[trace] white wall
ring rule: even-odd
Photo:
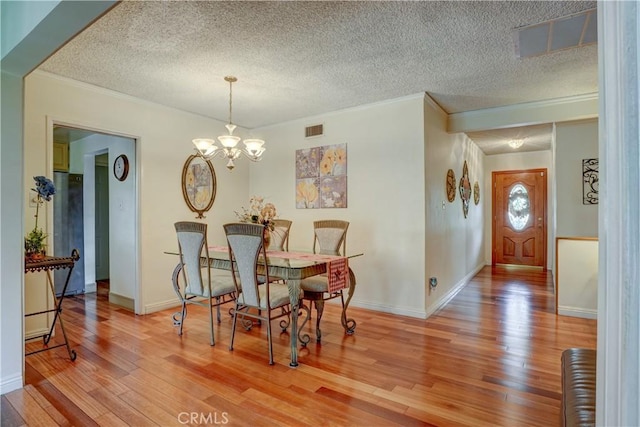
[[[547,181],[548,190],[547,193],[548,213],[547,224],[547,268],[551,270],[555,260],[555,236],[553,228],[553,216],[555,200],[552,191],[554,179],[554,171],[552,165],[552,155],[551,151],[538,151],[534,152],[517,152],[505,154],[486,156],[485,161],[485,180],[484,193],[486,196],[484,228],[487,237],[485,241],[485,263],[490,265],[492,261],[492,222],[491,218],[492,210],[492,203],[491,199],[492,195],[492,172],[498,171],[546,168],[548,172]]]
[[[0,393],[5,393],[22,387],[23,379],[24,353],[23,332],[24,328],[23,313],[24,258],[22,205],[15,202],[23,197],[24,180],[22,174],[22,150],[20,142],[22,138],[22,127],[14,125],[22,122],[22,77],[0,72],[2,89],[1,106],[0,184],[1,189],[0,220],[0,315]]]
[[[425,272],[426,308],[429,315],[446,302],[484,265],[484,238],[483,226],[485,213],[483,207],[488,202],[487,193],[482,191],[485,178],[484,169],[485,154],[463,133],[450,134],[446,133],[447,115],[430,98],[426,97],[424,107],[425,153],[423,169],[425,170],[425,195],[424,202],[426,214],[425,223]],[[464,217],[460,193],[456,190],[456,199],[451,203],[447,201],[445,181],[448,169],[453,169],[458,186],[462,176],[464,161],[467,162],[469,178],[472,188],[477,181],[481,189],[479,205],[475,205],[472,193],[467,218]],[[429,287],[428,281],[429,277],[437,277],[438,285],[434,290]]]
[[[583,205],[582,159],[598,158],[598,120],[585,121],[560,123],[556,124],[556,163],[557,193],[562,195],[557,201],[557,237],[598,237],[598,205]]]
[[[558,237],[557,242],[557,270],[556,274],[557,306],[558,314],[571,316],[597,319],[598,265],[598,240],[594,238],[566,238]]]
[[[425,318],[424,293],[425,280],[424,263],[425,255],[424,164],[423,94],[361,107],[260,129],[259,133],[266,141],[267,150],[264,159],[251,167],[250,194],[260,195],[276,205],[280,217],[293,220],[289,248],[312,250],[313,221],[320,219],[340,219],[350,221],[347,239],[347,253],[363,252],[365,256],[350,260],[350,265],[356,275],[358,284],[351,304],[378,310]],[[295,209],[295,151],[304,148],[347,143],[348,169],[348,207],[344,209]],[[304,139],[304,127],[320,123],[324,124],[325,136]],[[247,207],[248,199],[241,204]]]
[[[122,280],[138,280],[140,292],[136,297],[137,311],[142,314],[173,306],[177,301],[171,283],[171,274],[177,259],[162,252],[177,249],[174,222],[182,220],[195,220],[196,215],[188,210],[182,195],[181,184],[182,168],[189,155],[193,154],[192,139],[197,136],[214,135],[224,129],[224,123],[139,100],[110,91],[37,71],[25,79],[25,152],[29,153],[25,160],[25,178],[37,174],[52,174],[52,147],[45,141],[52,141],[52,135],[46,135],[48,120],[93,130],[99,130],[112,134],[136,137],[136,164],[131,167],[138,173],[128,182],[136,184],[139,197],[139,216],[136,220],[136,235],[131,235],[126,245],[137,238],[140,243],[136,254],[138,270],[122,267]],[[233,172],[227,171],[222,160],[214,160],[218,183],[215,203],[204,221],[209,224],[209,242],[220,244],[224,242],[223,223],[235,220],[234,211],[248,201],[249,175],[248,161],[239,160]]]
[[[638,35],[638,23],[640,19],[640,8],[638,2],[605,1],[598,3],[598,39],[600,107],[599,136],[599,153],[602,182],[599,210],[599,265],[596,397],[596,426],[640,426],[640,357],[640,213],[639,185],[640,181],[640,129],[638,125],[640,50],[640,39]]]

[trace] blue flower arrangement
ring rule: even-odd
[[[47,236],[42,229],[38,227],[39,208],[45,201],[50,201],[52,196],[56,193],[56,189],[54,183],[49,179],[43,176],[34,176],[35,188],[31,188],[37,195],[36,202],[35,225],[34,227],[25,238],[25,256],[32,259],[44,257],[45,251],[44,241]]]

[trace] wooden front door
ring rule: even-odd
[[[547,169],[534,169],[521,171],[501,171],[492,173],[493,196],[492,205],[493,222],[492,233],[493,250],[492,264],[511,264],[546,267],[547,205]]]

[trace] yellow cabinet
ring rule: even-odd
[[[69,172],[69,146],[67,143],[55,142],[53,144],[53,171],[60,171]]]

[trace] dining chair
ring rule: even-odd
[[[325,301],[335,298],[340,297],[342,305],[342,323],[347,333],[351,334],[355,328],[355,321],[346,319],[346,307],[343,294],[343,289],[333,292],[329,292],[328,279],[326,274],[306,278],[301,281],[301,288],[304,293],[303,298],[313,302],[316,309],[316,334],[317,342],[321,342],[321,334],[320,323],[323,312]],[[346,236],[349,222],[340,220],[320,220],[314,222],[314,229],[313,252],[325,255],[340,255],[344,256],[346,253]],[[349,270],[350,280],[355,281],[353,273]]]
[[[271,241],[269,247],[271,249],[279,251],[289,251],[288,246],[289,234],[292,223],[292,221],[284,219],[275,219],[273,221],[274,227],[270,234],[271,236]]]
[[[234,341],[238,318],[242,318],[245,329],[250,330],[254,322],[244,322],[245,318],[255,319],[266,322],[270,365],[274,364],[273,357],[271,321],[280,317],[289,316],[291,312],[289,290],[287,284],[271,282],[268,271],[259,261],[261,257],[263,261],[267,259],[264,241],[264,226],[260,224],[244,223],[230,223],[224,225],[229,251],[229,257],[232,263],[232,276],[237,292],[237,297],[234,311],[231,337],[229,349],[233,350]],[[289,325],[289,319],[280,321],[280,326],[284,333]],[[258,279],[259,275],[265,278],[264,282]]]
[[[217,307],[217,322],[221,322],[220,309],[221,305],[236,299],[236,288],[231,274],[220,270],[211,269],[207,241],[207,224],[196,222],[182,221],[174,224],[177,235],[179,250],[180,262],[173,275],[174,288],[180,299],[182,307],[180,312],[175,313],[173,317],[174,325],[179,326],[179,335],[182,335],[184,322],[187,314],[187,304],[194,304],[209,307],[210,345],[215,345],[213,318],[213,307]],[[182,277],[183,287],[179,286]]]

